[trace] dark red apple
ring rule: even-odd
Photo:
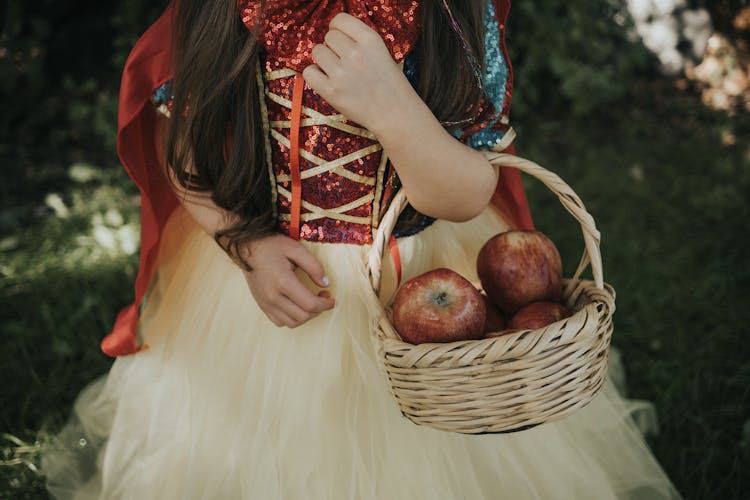
[[[492,302],[486,294],[482,294],[482,297],[485,302],[486,310],[486,317],[483,330],[484,333],[501,331],[506,328],[506,320],[502,313]]]
[[[563,305],[556,302],[544,301],[539,301],[526,305],[516,312],[509,322],[509,327],[517,329],[538,329],[560,320],[568,317],[572,315],[572,311]]]
[[[474,340],[482,338],[486,312],[486,307],[481,294],[471,283],[459,274],[447,268],[439,268],[420,275],[404,283],[397,293],[393,305],[393,320],[395,328],[404,341],[414,344],[429,342],[449,342],[463,340]]]
[[[523,306],[532,302],[543,300],[560,301],[562,297],[562,267],[560,254],[552,241],[545,235],[538,231],[510,230],[493,237],[484,244],[479,253],[477,260],[477,271],[484,290],[499,309],[507,314],[512,314]]]

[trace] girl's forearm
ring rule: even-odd
[[[174,178],[170,176],[170,186],[175,193],[180,203],[206,233],[213,237],[215,233],[230,226],[238,220],[238,216],[232,212],[219,207],[212,201],[210,192],[198,192],[185,189]]]
[[[460,142],[445,130],[425,103],[412,91],[413,95],[404,102],[398,104],[373,130],[387,153],[397,171],[410,204],[420,212],[433,217],[456,221],[468,220],[479,214],[488,204],[495,189],[498,177],[498,170],[490,164],[482,153]]]

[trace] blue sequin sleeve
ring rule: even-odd
[[[506,107],[506,100],[509,94],[511,73],[502,49],[500,28],[496,19],[493,0],[485,0],[484,23],[484,30],[485,70],[481,81],[485,91],[485,99],[490,105],[473,124],[452,131],[453,135],[475,149],[490,149],[502,141],[507,131],[508,127],[501,123],[503,111]],[[415,88],[419,74],[419,55],[421,47],[418,45],[405,57],[403,70],[408,79]],[[393,234],[398,238],[415,234],[423,230],[437,220],[424,214],[414,226],[402,229],[398,225]]]
[[[494,117],[488,122],[483,124],[482,128],[465,138],[467,145],[477,149],[482,148],[491,148],[502,140],[506,132],[505,127],[495,127],[502,118],[502,111],[505,107],[510,83],[510,76],[509,65],[501,48],[501,36],[500,29],[496,20],[493,0],[485,0],[484,27],[485,32],[484,41],[486,67],[482,81],[487,98],[495,110]],[[464,130],[458,130],[453,132],[456,137],[460,137],[464,134]]]

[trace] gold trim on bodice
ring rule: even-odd
[[[369,130],[346,123],[347,119],[342,113],[327,115],[303,105],[300,126],[326,125],[346,133],[369,139],[376,142],[332,161],[324,159],[301,147],[299,149],[300,156],[315,166],[299,172],[302,180],[330,172],[350,180],[373,188],[366,195],[341,206],[330,208],[320,207],[302,198],[302,207],[310,211],[300,215],[301,221],[311,221],[324,218],[369,225],[376,229],[380,213],[380,198],[383,192],[383,178],[388,159],[375,135]],[[292,192],[283,186],[292,180],[290,174],[281,174],[275,171],[272,159],[272,139],[288,150],[291,146],[290,141],[280,130],[291,129],[291,120],[279,120],[269,121],[266,98],[290,110],[292,109],[292,101],[272,92],[265,83],[294,76],[297,72],[288,68],[268,72],[263,71],[260,62],[257,67],[262,119],[265,138],[266,159],[272,186],[272,202],[277,220],[290,221],[290,214],[279,214],[277,205],[279,195],[291,201]],[[343,166],[380,151],[381,156],[376,176],[361,175],[345,168]],[[368,217],[351,216],[344,213],[372,202],[372,215]]]

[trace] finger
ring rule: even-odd
[[[299,323],[287,314],[278,308],[275,313],[281,322],[281,327],[285,327],[294,328],[300,325]]]
[[[332,303],[332,305],[331,310],[336,304],[336,300],[332,296],[330,292],[326,290],[325,290],[318,292],[317,296],[320,297],[331,299]]]
[[[318,44],[313,47],[312,54],[314,61],[323,72],[330,77],[339,66],[341,61],[337,54],[330,48],[322,44]]]
[[[266,313],[266,315],[271,322],[276,326],[279,327],[283,326],[283,321],[279,318],[277,314],[270,313]]]
[[[283,294],[295,304],[306,312],[313,313],[318,313],[333,308],[334,302],[331,298],[321,297],[315,294],[304,285],[294,275],[294,279],[290,280]]]
[[[326,34],[324,39],[326,44],[339,58],[343,58],[347,54],[354,48],[355,41],[343,32],[337,29],[331,29]]]
[[[325,274],[325,270],[321,262],[305,247],[300,242],[296,244],[287,256],[293,263],[299,267],[320,287],[328,287],[330,284],[329,280]]]
[[[320,68],[317,64],[310,64],[302,72],[304,79],[310,87],[322,95],[331,93],[330,92],[331,83],[329,78]]]
[[[329,29],[336,29],[342,32],[354,40],[358,42],[373,34],[380,36],[375,31],[362,21],[356,17],[344,12],[342,12],[334,16],[329,25]]]
[[[320,313],[312,313],[304,310],[291,299],[287,296],[283,296],[278,303],[278,307],[289,317],[297,323],[296,327],[309,320],[313,317],[318,315]]]
[[[262,309],[270,321],[277,327],[286,327],[297,322],[291,317],[281,308],[277,304],[284,298],[282,295],[278,295],[274,302],[262,308]]]

